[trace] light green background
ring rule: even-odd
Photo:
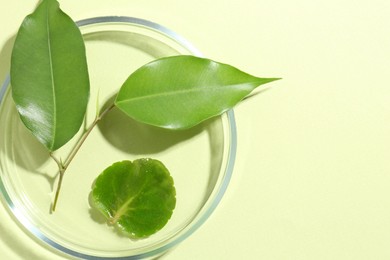
[[[238,155],[232,182],[220,206],[205,225],[191,237],[163,258],[167,260],[215,259],[316,260],[328,259],[335,260],[390,260],[390,20],[390,0],[330,0],[326,1],[304,0],[236,0],[199,0],[195,1],[159,0],[61,0],[61,7],[76,20],[99,15],[127,15],[151,20],[172,29],[189,40],[209,58],[234,65],[253,74],[266,77],[282,77],[283,80],[273,83],[271,88],[235,108],[238,128]],[[10,216],[0,208],[0,259],[63,259],[39,247],[12,222]],[[0,1],[0,79],[4,78],[9,68],[10,41],[25,15],[33,10],[38,1]]]

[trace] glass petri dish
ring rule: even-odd
[[[51,214],[50,209],[57,183],[57,171],[55,162],[49,158],[48,152],[28,131],[21,122],[13,103],[10,91],[9,76],[4,82],[0,91],[0,122],[2,130],[0,136],[0,187],[3,201],[22,229],[33,237],[45,247],[69,258],[92,259],[147,259],[161,255],[188,237],[205,222],[220,202],[231,178],[236,152],[236,131],[233,111],[229,111],[221,116],[207,121],[191,129],[183,131],[170,131],[138,123],[124,116],[119,111],[113,110],[100,123],[88,138],[68,169],[64,179],[56,212]],[[93,120],[96,112],[96,103],[102,108],[111,102],[122,84],[132,71],[152,60],[162,57],[182,54],[201,56],[201,53],[183,38],[166,28],[150,21],[129,17],[108,16],[82,20],[77,23],[85,40],[91,85],[90,103],[86,119],[87,123]],[[171,219],[163,229],[148,238],[137,240],[132,240],[117,233],[113,228],[108,226],[100,214],[89,206],[89,197],[93,182],[102,170],[116,161],[125,160],[133,160],[142,157],[154,158],[164,162],[174,179],[177,195],[177,203]],[[55,152],[57,156],[65,158],[73,143],[71,142]]]

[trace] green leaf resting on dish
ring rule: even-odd
[[[150,236],[165,226],[171,216],[176,204],[176,193],[172,177],[167,169],[160,161],[152,159],[139,159],[134,161],[123,161],[115,163],[103,171],[96,180],[92,189],[91,204],[103,214],[107,219],[109,224],[119,227],[119,229],[132,238],[142,238]]]
[[[70,140],[79,130],[84,118],[89,96],[89,79],[83,38],[78,28],[72,19],[60,10],[58,2],[54,0],[43,0],[33,13],[25,18],[18,32],[13,49],[11,61],[11,77],[12,93],[17,109],[24,124],[50,151],[54,151]]]
[[[258,86],[278,79],[275,78],[258,78],[243,72],[229,65],[220,63],[207,59],[184,55],[162,58],[151,62],[140,68],[130,75],[121,88],[114,104],[129,116],[138,121],[160,127],[172,129],[182,129],[189,128],[209,118],[219,115],[234,106]]]

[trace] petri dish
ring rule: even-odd
[[[24,126],[19,118],[10,94],[10,81],[9,77],[4,80],[0,93],[0,122],[2,130],[0,136],[0,188],[3,202],[23,231],[29,234],[45,248],[72,259],[148,259],[156,257],[171,249],[189,236],[205,222],[218,205],[228,186],[232,174],[236,151],[236,130],[233,110],[229,111],[218,117],[208,120],[189,130],[179,131],[165,130],[135,122],[114,109],[99,124],[85,142],[65,174],[56,212],[50,212],[58,177],[56,164],[49,156],[48,152],[31,134]],[[158,24],[138,18],[118,16],[106,16],[82,20],[77,22],[85,40],[91,85],[91,93],[86,123],[91,122],[96,114],[96,107],[103,107],[111,103],[121,85],[132,72],[141,66],[157,58],[175,55],[192,55],[201,56],[200,52],[181,36]],[[170,171],[175,183],[177,195],[177,203],[171,219],[163,229],[148,238],[137,240],[133,240],[121,235],[108,225],[100,214],[90,206],[89,200],[92,184],[101,171],[116,161],[125,160],[134,160],[142,157],[153,158],[162,161]],[[70,142],[55,153],[59,157],[65,157],[74,143]]]

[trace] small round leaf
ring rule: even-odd
[[[108,223],[117,226],[119,229],[132,238],[143,238],[151,235],[163,228],[170,218],[175,207],[176,203],[176,193],[173,180],[168,170],[160,161],[152,159],[139,159],[132,162],[127,160],[115,163],[103,171],[96,180],[92,190],[92,206],[99,210],[107,219]]]

